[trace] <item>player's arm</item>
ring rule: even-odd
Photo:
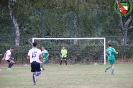
[[[27,58],[28,59],[30,59],[30,53],[28,53]]]
[[[15,58],[10,55],[12,54],[8,55],[11,60],[15,60],[13,59]]]
[[[115,54],[118,54],[118,52],[117,51],[115,51]],[[115,50],[115,49],[114,49]]]
[[[47,56],[48,59],[49,55],[49,53]]]
[[[62,54],[62,49],[61,51],[61,56]]]
[[[27,59],[30,59],[30,55],[27,55]]]
[[[66,51],[66,56],[67,54],[67,49]]]
[[[42,56],[43,58],[41,50],[38,50],[38,53],[40,61],[42,61]]]
[[[61,50],[61,54],[60,57],[63,58],[63,50]]]
[[[108,53],[106,51],[106,56],[108,56]]]
[[[46,58],[50,57],[49,56],[49,52],[47,56]]]
[[[6,54],[7,53],[5,53],[2,59],[3,60],[5,60]]]
[[[27,57],[27,59],[30,59],[30,52],[29,50]]]
[[[39,54],[40,64],[44,63],[43,62],[42,57],[42,53]]]
[[[106,48],[105,52],[106,50],[106,56],[108,56],[108,53]]]
[[[118,51],[117,53],[115,49],[113,49],[115,54],[118,54]]]
[[[39,58],[42,59],[42,54],[43,53],[39,54]]]
[[[115,53],[118,54],[118,52]]]

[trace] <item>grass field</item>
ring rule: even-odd
[[[0,73],[0,88],[133,88],[133,64],[119,64],[115,65],[115,75],[111,75],[111,70],[108,70],[107,74],[106,72],[105,74],[104,69],[108,66],[106,65],[77,65],[77,64],[75,65],[53,65],[45,65],[45,70],[41,72],[43,73],[37,78],[37,85],[34,86],[32,82],[31,74],[33,74],[30,71],[30,66],[21,66],[15,65],[12,69],[11,71],[7,71],[5,66],[0,65],[0,67],[2,70]]]

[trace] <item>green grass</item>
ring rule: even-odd
[[[20,66],[15,65],[12,69],[12,71],[8,71],[6,70],[6,66],[0,66],[0,67],[2,70],[0,73],[0,88],[133,88],[133,64],[119,64],[115,65],[115,75],[111,75],[111,69],[107,71],[107,73],[104,72],[104,69],[108,66],[106,65],[67,65],[69,66],[63,65],[45,65],[45,69],[47,70],[42,71],[42,73],[37,79],[37,85],[33,85],[31,76],[32,74],[30,71],[30,66]]]

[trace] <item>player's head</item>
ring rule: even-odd
[[[10,51],[13,51],[15,49],[12,47],[10,47]]]
[[[62,48],[63,49],[65,49],[64,45]]]
[[[33,47],[37,47],[37,43],[35,41],[33,44]]]
[[[110,39],[108,42],[108,46],[111,47],[112,45],[112,43]]]
[[[43,50],[45,50],[45,47],[43,46],[40,48]]]

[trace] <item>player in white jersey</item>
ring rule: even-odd
[[[31,67],[31,72],[34,74],[32,76],[34,85],[36,85],[36,76],[39,76],[41,74],[40,63],[41,63],[40,59],[42,58],[42,54],[40,49],[37,48],[37,44],[35,41],[33,44],[33,48],[29,50],[28,54],[27,59],[30,59]]]
[[[15,62],[13,61],[14,59],[15,58],[11,57],[11,52],[15,49],[11,47],[10,50],[7,50],[6,53],[5,53],[3,58],[2,59],[2,60],[6,60],[8,62],[8,66],[7,70],[11,70],[11,68]]]

